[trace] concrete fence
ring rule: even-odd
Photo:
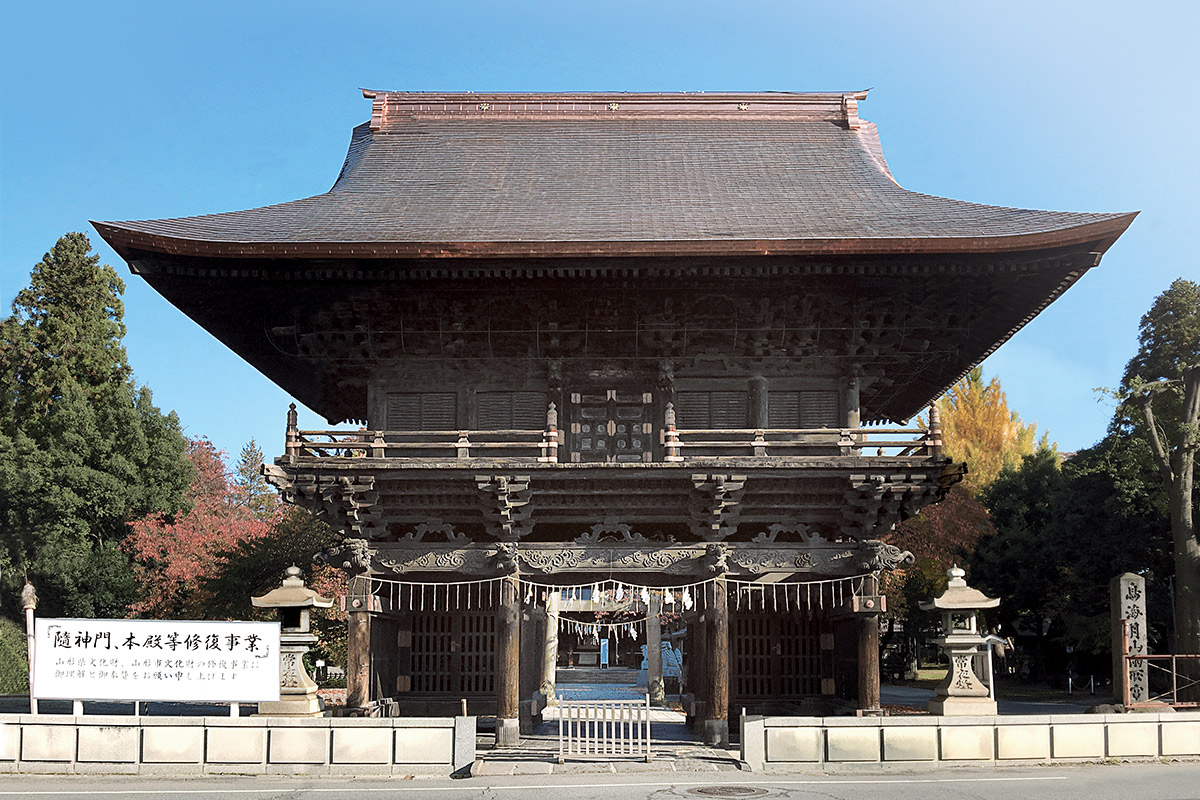
[[[425,774],[448,775],[475,762],[476,717],[414,718],[351,718],[169,717],[0,715],[0,772],[45,773],[130,773],[187,774],[210,773],[264,774],[351,774],[358,775]]]
[[[743,719],[741,740],[742,758],[753,770],[793,769],[807,765],[826,767],[895,763],[902,766],[969,764],[1036,763],[1112,759],[1200,758],[1200,713],[1139,713],[1135,714],[978,717],[907,716],[867,718],[768,717],[752,716]]]

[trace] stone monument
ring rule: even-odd
[[[1110,580],[1110,604],[1112,619],[1113,686],[1114,700],[1121,704],[1146,702],[1148,695],[1148,663],[1143,660],[1126,663],[1126,655],[1147,655],[1146,591],[1144,577],[1131,573],[1124,573]]]
[[[311,633],[310,608],[330,608],[334,601],[305,586],[299,568],[293,565],[286,570],[282,584],[261,597],[251,597],[253,607],[278,609],[281,623],[280,672],[281,694],[280,701],[260,702],[258,716],[314,717],[324,715],[323,701],[317,695],[317,686],[307,673],[302,657],[318,639]]]
[[[941,715],[996,715],[997,703],[989,697],[989,690],[973,672],[974,657],[986,640],[980,635],[977,624],[977,612],[982,609],[997,607],[999,599],[989,598],[966,584],[964,571],[956,565],[946,572],[949,578],[947,590],[933,601],[920,603],[922,610],[936,609],[942,612],[943,636],[935,641],[947,654],[950,666],[946,677],[936,690],[935,696],[929,703],[930,713]]]

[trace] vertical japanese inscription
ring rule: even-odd
[[[1140,575],[1125,573],[1110,581],[1110,604],[1113,622],[1112,628],[1114,660],[1114,691],[1116,701],[1124,702],[1126,685],[1128,689],[1128,700],[1133,703],[1146,702],[1149,697],[1147,661],[1126,657],[1144,655],[1148,653],[1145,580]]]

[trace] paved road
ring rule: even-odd
[[[376,797],[501,800],[541,796],[555,800],[667,800],[671,798],[742,797],[842,800],[948,800],[965,797],[974,800],[1056,800],[1081,797],[1090,800],[1195,800],[1200,794],[1200,762],[1016,768],[978,768],[899,773],[879,772],[849,776],[804,775],[768,776],[743,773],[688,776],[651,774],[470,778],[465,780],[338,778],[219,777],[162,779],[132,777],[38,776],[5,775],[0,781],[0,798],[63,798],[67,800],[144,800],[148,797],[184,800],[372,800]]]

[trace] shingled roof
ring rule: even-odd
[[[1090,242],[1112,243],[1134,215],[1046,212],[974,204],[905,190],[895,182],[883,157],[875,126],[857,118],[857,104],[867,93],[643,94],[446,94],[367,92],[373,103],[372,121],[355,128],[343,169],[331,191],[313,197],[245,211],[162,220],[95,223],[102,236],[124,257],[135,251],[217,257],[362,258],[555,256],[962,253],[1033,250]]]

